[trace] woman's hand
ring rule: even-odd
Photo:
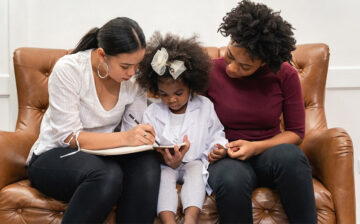
[[[126,145],[131,146],[135,146],[147,144],[150,145],[154,144],[155,138],[155,132],[153,127],[149,124],[139,124],[128,131],[124,132],[124,139],[126,143]]]
[[[209,153],[208,157],[208,161],[211,163],[215,162],[216,161],[225,157],[226,157],[227,151],[226,153],[226,149],[223,146],[219,144],[215,144],[214,147],[213,151]]]
[[[257,151],[256,142],[252,142],[244,140],[238,140],[229,143],[225,145],[228,149],[227,153],[230,158],[235,158],[240,160],[244,160],[248,159],[257,154]]]
[[[174,153],[173,156],[167,148],[163,150],[161,149],[156,150],[161,153],[164,159],[164,162],[170,167],[174,169],[178,168],[182,162],[182,160],[184,156],[187,152],[188,151],[190,146],[190,141],[189,143],[188,138],[186,134],[183,139],[183,143],[184,141],[186,144],[184,147],[183,145],[180,149],[179,147],[175,145],[174,149]]]

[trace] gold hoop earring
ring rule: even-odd
[[[99,78],[104,79],[108,77],[109,75],[109,68],[107,64],[107,63],[104,62],[100,62],[97,67],[97,74]],[[106,74],[102,76],[100,73],[100,68],[101,64],[105,64],[106,70]]]

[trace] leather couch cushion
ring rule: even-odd
[[[3,217],[2,223],[61,223],[61,219],[66,208],[66,204],[58,201],[46,196],[30,186],[30,180],[23,180],[7,186],[0,191],[0,216]],[[276,191],[271,189],[262,187],[255,190],[252,197],[253,205],[253,209],[254,223],[289,223],[282,206],[280,200]],[[319,223],[325,223],[327,224],[336,223],[334,204],[330,193],[318,180],[313,179]],[[199,218],[199,223],[218,223],[217,211],[215,203],[215,197],[212,195],[205,198],[203,210]],[[180,203],[177,214],[177,221],[183,221],[182,208]],[[105,223],[114,223],[115,220],[114,211],[109,216]],[[157,218],[154,223],[160,223]]]

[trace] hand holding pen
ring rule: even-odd
[[[133,120],[134,120],[135,123],[139,125],[140,125],[140,121],[139,123],[132,114],[129,114],[130,118]],[[153,136],[154,137],[155,137],[151,132],[147,131],[145,131],[143,135],[143,137],[145,137],[149,134]],[[160,146],[160,143],[155,140],[155,143]]]

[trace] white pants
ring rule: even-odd
[[[187,163],[181,164],[177,169],[173,169],[167,166],[162,165],[161,170],[161,179],[158,200],[158,205],[157,210],[158,214],[163,211],[172,211],[175,215],[178,207],[178,196],[176,186],[177,182],[183,183],[181,190],[181,200],[184,211],[187,207],[194,206],[202,209],[205,197],[205,184],[203,180],[202,173],[202,165],[203,167],[202,161],[196,160]]]

